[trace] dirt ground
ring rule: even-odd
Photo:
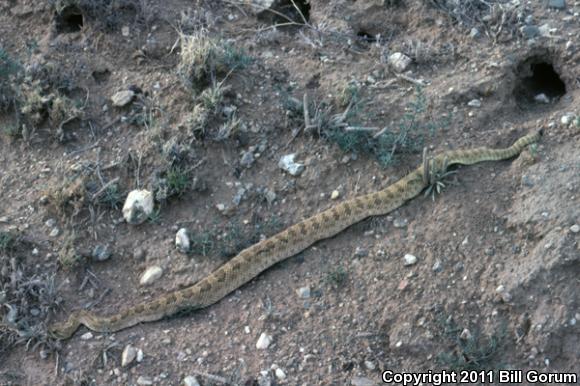
[[[510,369],[579,374],[580,343],[580,1],[452,1],[448,0],[204,1],[97,0],[0,0],[0,385],[380,385],[382,372]],[[420,164],[424,146],[432,153],[483,146],[500,148],[542,127],[546,135],[516,159],[455,168],[441,195],[417,197],[388,215],[363,221],[271,268],[218,303],[201,310],[107,334],[81,329],[69,340],[56,341],[47,336],[47,326],[81,308],[108,315],[136,303],[197,282],[242,249],[340,201],[386,187]],[[127,224],[120,209],[132,189],[148,189],[155,195],[155,210],[142,225]],[[296,177],[279,167],[280,158],[291,153],[304,168]],[[187,228],[192,245],[187,254],[176,249],[175,238],[179,228]],[[150,285],[139,284],[143,273],[155,265],[164,273]],[[115,107],[111,98],[122,90],[130,97]],[[272,338],[268,348],[255,347],[262,333]],[[122,355],[134,349],[138,357],[123,366]],[[398,68],[395,52],[410,60]],[[405,265],[407,253],[417,257],[415,264]]]

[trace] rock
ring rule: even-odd
[[[286,171],[293,176],[298,176],[304,171],[305,167],[303,164],[298,163],[294,162],[296,154],[289,154],[282,157],[281,158],[278,164],[280,168]]]
[[[264,192],[264,196],[269,205],[270,204],[271,204],[276,200],[277,196],[275,192],[271,190],[267,189]]]
[[[463,329],[463,330],[460,335],[460,339],[465,340],[471,340],[473,337],[469,329]]]
[[[546,24],[538,27],[538,28],[540,35],[544,37],[550,37],[552,33],[558,31],[554,28],[551,28],[550,25]]]
[[[330,196],[331,200],[335,200],[339,198],[340,196],[340,192],[337,190],[333,190],[333,191]]]
[[[150,285],[162,276],[163,272],[162,268],[158,266],[152,266],[147,269],[143,274],[140,279],[140,284],[143,285]]]
[[[442,262],[440,260],[436,260],[436,261],[433,265],[432,269],[434,272],[438,272],[442,271]]]
[[[300,298],[307,299],[305,298],[310,298],[311,294],[311,292],[310,287],[306,286],[307,287],[302,287],[297,290],[297,294],[298,294]]]
[[[569,123],[572,123],[575,117],[575,114],[570,112],[566,113],[561,117],[561,123],[563,126],[567,126],[571,124]]]
[[[355,258],[363,258],[368,256],[369,254],[369,253],[368,249],[361,247],[356,247],[354,255]]]
[[[543,103],[548,104],[550,103],[550,99],[543,93],[541,93],[534,96],[534,100],[539,103]]]
[[[140,349],[137,350],[136,360],[139,364],[140,363],[143,361],[144,355],[143,351]]]
[[[418,260],[417,257],[411,254],[406,254],[403,259],[404,259],[404,266],[410,266],[416,264]]]
[[[392,67],[394,71],[399,72],[403,72],[408,68],[412,61],[413,60],[404,54],[399,52],[394,52],[396,53],[391,54],[388,59],[388,64]]]
[[[405,219],[398,218],[393,221],[393,226],[396,228],[403,228],[407,226],[408,225],[408,221],[409,220]]]
[[[122,210],[125,221],[130,224],[137,225],[146,221],[153,212],[154,206],[153,197],[152,193],[146,190],[133,190],[128,194]]]
[[[60,232],[59,228],[56,227],[52,229],[49,234],[50,237],[55,237],[59,236]]]
[[[566,5],[565,0],[549,0],[548,3],[548,7],[555,9],[565,9],[566,7]]]
[[[250,168],[255,161],[255,159],[253,154],[251,151],[248,151],[244,152],[240,161],[240,165],[247,168]]]
[[[371,379],[364,377],[360,377],[356,376],[352,378],[351,379],[351,385],[354,386],[374,386],[377,384],[372,380]]]
[[[96,245],[93,250],[92,252],[92,256],[93,260],[99,262],[108,260],[111,256],[112,254],[108,246],[104,245]]]
[[[128,26],[123,26],[121,29],[121,33],[123,37],[129,37],[130,33],[130,27]]]
[[[88,332],[86,333],[82,335],[81,334],[81,339],[84,340],[89,340],[93,338],[93,334],[90,332]]]
[[[154,385],[153,380],[151,377],[143,376],[139,376],[136,382],[138,385],[145,386]]]
[[[512,296],[511,295],[506,289],[504,285],[501,285],[496,288],[496,292],[499,296],[503,302],[508,303],[512,300]]]
[[[54,219],[50,219],[46,220],[45,224],[48,228],[52,228],[56,226],[56,220]]]
[[[265,333],[262,333],[259,338],[256,344],[256,348],[259,349],[267,349],[270,345],[271,344],[273,339],[272,336],[269,335]]]
[[[175,244],[178,251],[184,254],[187,254],[190,250],[191,246],[190,239],[188,234],[188,230],[185,228],[180,228],[176,234],[175,239]]]
[[[121,356],[121,367],[125,367],[132,363],[136,358],[137,354],[137,349],[131,345],[127,345],[124,349]]]
[[[194,376],[188,376],[184,378],[182,383],[183,383],[184,386],[200,386],[199,382],[197,380]]]
[[[232,202],[234,205],[235,206],[239,206],[246,193],[246,189],[244,187],[240,187],[237,191],[234,197],[233,196]]]
[[[274,370],[275,376],[280,380],[284,380],[286,377],[286,375],[284,371],[280,368],[276,366],[276,368]]]
[[[480,31],[476,28],[472,28],[470,31],[470,37],[474,39],[478,38],[480,35]]]
[[[478,108],[481,107],[481,100],[477,99],[473,99],[468,102],[468,106],[470,107],[474,107]]]
[[[570,227],[570,231],[573,233],[579,233],[580,231],[580,225],[576,224],[575,224]]]
[[[540,31],[538,27],[533,25],[526,25],[522,27],[521,27],[520,31],[523,36],[527,39],[532,39],[540,35]]]
[[[133,99],[135,95],[135,92],[131,90],[125,90],[115,93],[111,98],[111,99],[113,106],[118,107],[122,107],[127,105],[132,102]]]
[[[373,370],[377,367],[376,366],[373,362],[367,360],[365,361],[364,362],[365,367],[369,370]]]

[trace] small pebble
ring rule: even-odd
[[[408,221],[409,220],[405,219],[398,218],[393,221],[393,226],[396,228],[402,228],[407,226],[408,225]]]
[[[180,228],[176,234],[175,239],[175,244],[178,251],[184,254],[187,254],[190,250],[191,245],[190,240],[188,233],[188,230],[185,228]]]
[[[416,264],[418,260],[417,257],[411,254],[406,254],[403,259],[404,259],[404,266],[410,266]]]
[[[335,200],[339,198],[340,196],[340,192],[337,190],[333,190],[330,197],[332,199],[330,200]]]
[[[194,376],[188,376],[183,379],[183,385],[186,386],[200,386],[199,382],[197,380]]]
[[[136,382],[138,385],[145,386],[153,385],[154,384],[152,378],[145,376],[139,376]]]
[[[580,231],[580,225],[576,224],[575,224],[570,227],[570,231],[573,233],[579,233]]]
[[[259,338],[256,344],[256,348],[259,349],[267,349],[270,345],[271,344],[273,339],[272,336],[269,335],[265,333],[262,333]]]
[[[163,273],[163,269],[161,267],[157,266],[152,266],[147,269],[143,274],[140,279],[140,284],[143,285],[149,285],[151,284],[161,277]]]
[[[137,354],[137,349],[131,345],[127,345],[124,349],[121,356],[121,367],[125,367],[132,363],[136,358]]]
[[[280,368],[276,368],[275,370],[275,374],[278,379],[280,380],[284,380],[286,377],[286,375],[284,371]]]
[[[297,290],[297,292],[300,298],[307,299],[305,298],[310,298],[311,294],[311,292],[310,287],[306,286],[307,287],[302,287]]]
[[[478,108],[482,105],[480,100],[478,99],[473,99],[468,102],[468,106],[470,107],[474,107]]]
[[[90,332],[88,332],[81,335],[81,339],[84,340],[89,340],[93,338],[93,334]]]

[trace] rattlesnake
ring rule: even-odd
[[[271,266],[302,251],[317,241],[334,236],[346,228],[370,216],[385,215],[419,194],[445,172],[446,167],[456,164],[469,165],[485,161],[503,160],[517,156],[526,146],[538,141],[542,134],[541,130],[518,139],[511,147],[503,149],[493,149],[483,148],[449,151],[433,157],[395,183],[380,191],[361,196],[342,202],[244,250],[204,278],[191,286],[162,295],[155,299],[132,306],[109,316],[97,316],[84,310],[75,312],[65,322],[52,325],[49,330],[50,335],[58,339],[70,338],[80,326],[84,325],[92,330],[102,332],[113,332],[133,326],[139,323],[159,320],[185,310],[199,309],[213,304],[252,279]]]

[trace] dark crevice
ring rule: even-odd
[[[71,33],[80,31],[83,26],[84,20],[82,10],[75,6],[67,6],[59,13],[55,14],[55,25],[57,33]]]

